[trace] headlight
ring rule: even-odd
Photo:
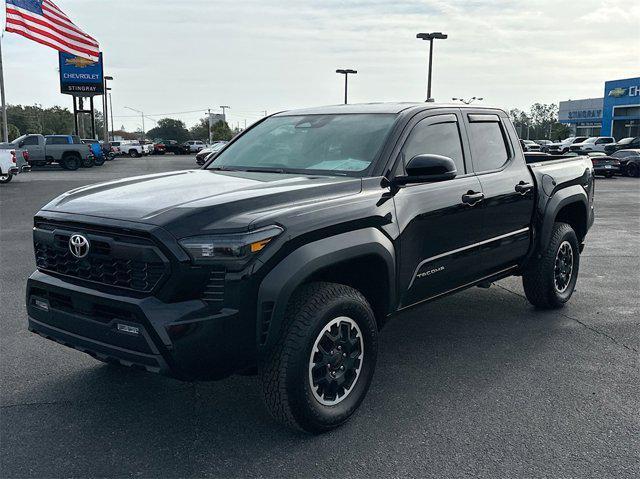
[[[242,260],[247,259],[256,254],[266,247],[268,243],[284,231],[280,226],[273,225],[246,233],[198,236],[185,238],[179,241],[179,243],[191,257],[194,263],[201,264],[207,264],[221,261],[238,260]]]

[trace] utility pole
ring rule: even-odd
[[[8,133],[7,107],[6,103],[4,83],[3,65],[2,60],[1,39],[0,35],[0,91],[2,111],[3,133],[3,142],[9,142]]]
[[[359,73],[355,70],[349,69],[337,69],[336,73],[345,75],[344,76],[344,104],[348,104],[348,75],[351,74],[355,74]]]
[[[220,106],[221,110],[222,109],[223,119],[226,123],[226,111],[227,109],[231,109],[231,107],[229,106],[223,105],[225,106]]]
[[[448,35],[444,34],[441,32],[436,32],[432,33],[417,33],[416,38],[429,41],[430,45],[429,52],[428,73],[427,96],[427,102],[431,102],[434,101],[431,95],[432,68],[433,52],[433,41],[436,39],[447,39]]]
[[[211,110],[209,107],[208,112],[208,131],[209,145],[211,145],[213,141],[212,138],[212,123]]]
[[[264,116],[265,118],[267,115],[267,110],[263,110]]]
[[[144,122],[145,118],[144,112],[134,109],[130,107],[125,106],[125,108],[141,114],[142,124],[142,134],[143,138],[146,136],[145,121]]]

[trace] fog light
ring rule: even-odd
[[[36,307],[45,311],[49,311],[49,306],[47,301],[43,299],[38,298],[34,298],[33,301],[33,305]]]
[[[118,323],[117,326],[118,331],[124,332],[132,334],[139,334],[139,328],[137,327],[127,325]]]

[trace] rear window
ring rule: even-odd
[[[51,137],[47,137],[46,140],[46,144],[49,145],[65,145],[70,143],[68,137],[57,136],[53,136]]]
[[[489,171],[498,169],[505,165],[509,158],[509,151],[505,142],[505,137],[501,125],[498,121],[472,121],[469,126],[472,157],[475,171],[478,172]]]

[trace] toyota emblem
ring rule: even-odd
[[[69,249],[73,256],[77,258],[81,259],[87,256],[90,248],[90,244],[87,238],[79,234],[75,234],[70,237],[69,242]]]

